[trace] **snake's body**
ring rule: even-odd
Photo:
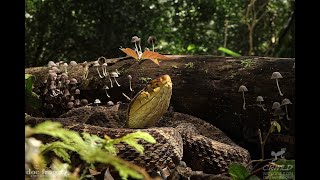
[[[194,171],[202,171],[209,174],[220,174],[226,172],[228,167],[232,163],[236,162],[246,165],[250,160],[250,155],[248,151],[235,143],[220,130],[212,125],[198,118],[181,113],[173,112],[164,113],[168,108],[171,95],[171,80],[167,77],[161,76],[147,85],[145,89],[140,92],[129,105],[128,111],[118,110],[117,112],[106,107],[96,107],[86,106],[71,110],[57,118],[51,119],[62,123],[64,127],[81,132],[86,132],[102,136],[107,135],[113,138],[122,136],[129,133],[139,130],[148,132],[156,139],[157,143],[152,144],[141,141],[145,149],[144,154],[140,154],[132,148],[122,144],[118,145],[119,152],[119,156],[136,164],[146,168],[149,172],[164,168],[174,169],[182,160]],[[47,119],[44,118],[32,118],[27,119],[29,124],[36,124]],[[128,125],[140,129],[126,128]],[[163,87],[167,88],[163,92]],[[165,100],[161,100],[164,96]]]

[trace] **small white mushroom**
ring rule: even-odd
[[[107,106],[113,106],[115,104],[111,101],[108,101],[107,104]]]
[[[148,41],[148,43],[152,44],[152,49],[154,53],[154,45],[156,41],[156,37],[154,36],[149,36]]]
[[[128,75],[129,83],[131,93],[133,90],[131,85],[132,77],[131,75]]]
[[[52,67],[56,67],[57,66],[53,61],[49,61],[48,63],[48,67],[51,68]]]
[[[76,66],[77,64],[77,62],[75,61],[70,61],[69,65],[72,66]]]
[[[116,69],[115,73],[116,72],[120,77],[120,72]]]
[[[243,109],[246,110],[245,104],[246,106],[245,101],[244,92],[247,92],[249,90],[245,87],[247,86],[241,85],[239,88],[238,92],[242,92],[243,98]]]
[[[95,99],[94,104],[97,106],[102,103],[101,102],[99,99]]]
[[[287,120],[291,120],[291,118],[289,118],[288,114],[287,105],[292,104],[290,100],[286,98],[284,99],[283,100],[281,104],[281,106],[285,106],[285,108]]]
[[[56,67],[55,66],[51,68],[55,73],[59,73],[61,71]]]
[[[98,68],[100,65],[98,61],[95,61],[93,64],[93,65],[96,69],[98,73],[100,78],[103,78],[103,76],[101,76],[101,75]]]
[[[257,102],[259,102],[258,107],[260,107],[265,111],[267,111],[267,109],[265,109],[263,104],[261,102],[265,101],[264,100],[262,96],[258,96],[256,99]]]
[[[281,106],[279,102],[274,102],[272,108],[273,109],[281,108],[279,107]]]
[[[131,101],[131,98],[124,93],[121,94],[128,100]]]
[[[108,65],[106,62],[106,58],[102,56],[100,57],[99,57],[97,61],[98,61],[98,64],[102,58],[103,60],[104,58],[104,63],[102,65],[103,76],[107,77],[106,76],[106,71],[107,73],[106,68]]]
[[[114,80],[116,83],[119,88],[120,86],[121,85],[117,82],[116,78],[120,76],[117,75],[119,74],[115,72],[111,72],[110,75],[110,76],[114,78]]]
[[[65,63],[63,65],[66,75],[68,73],[67,70],[68,65],[69,64]]]
[[[278,79],[283,78],[281,74],[278,72],[273,72],[272,77],[271,75],[271,79],[275,79],[276,81],[277,86],[280,96],[284,96],[283,95],[281,91],[279,86]]]
[[[84,69],[83,75],[83,79],[86,80],[88,76],[89,72],[89,66],[87,62],[88,61],[86,61],[82,63],[82,65]]]
[[[107,90],[110,88],[106,85],[102,88],[105,89],[106,94],[109,99],[110,97],[110,96],[107,92]]]
[[[113,88],[113,85],[111,77],[109,73],[107,71],[106,73],[109,79],[110,83],[110,87]]]

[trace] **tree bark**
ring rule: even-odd
[[[160,62],[160,67],[148,60],[140,64],[129,58],[121,59],[113,59],[115,62],[106,67],[108,72],[118,70],[121,74],[117,80],[121,86],[117,87],[115,83],[113,88],[110,88],[110,83],[108,78],[99,78],[97,71],[94,67],[89,67],[89,75],[87,80],[82,80],[83,68],[80,64],[73,67],[68,66],[68,72],[69,78],[77,78],[79,85],[81,99],[86,98],[90,103],[99,98],[104,106],[109,100],[115,102],[120,101],[125,102],[129,101],[121,94],[124,93],[131,98],[146,85],[145,79],[150,78],[154,78],[160,75],[166,74],[170,75],[173,83],[173,92],[171,100],[171,105],[175,111],[192,115],[201,118],[223,130],[227,135],[236,140],[244,140],[254,139],[258,142],[257,130],[260,128],[262,133],[267,132],[270,126],[270,120],[273,120],[273,110],[271,109],[273,102],[281,102],[285,98],[290,99],[293,104],[288,106],[289,116],[293,119],[290,121],[283,119],[283,121],[289,129],[288,133],[283,127],[281,134],[294,134],[294,124],[295,118],[294,114],[295,94],[295,75],[293,67],[294,59],[286,58],[250,57],[233,58],[229,57],[199,56],[188,55],[186,56],[172,55],[173,60],[165,61]],[[27,68],[24,72],[36,75],[36,81],[34,85],[34,92],[39,93],[39,87],[47,77],[49,67],[35,67],[33,68]],[[272,73],[276,71],[280,72],[284,78],[279,79],[279,84],[284,96],[279,95],[275,80],[271,78]],[[248,90],[245,94],[246,106],[246,111],[242,107],[243,102],[242,93],[238,91],[240,85],[245,85]],[[256,97],[261,95],[264,99],[266,111],[257,106]],[[129,89],[129,73],[132,77],[133,94]],[[108,94],[112,97],[108,98],[103,88],[104,84],[109,86]],[[193,66],[185,66],[189,63],[193,63]],[[102,72],[102,68],[98,69]]]

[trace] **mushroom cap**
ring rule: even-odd
[[[48,63],[48,67],[52,67],[57,66],[56,63],[52,62],[54,61],[49,61]]]
[[[57,67],[53,67],[51,68],[54,72],[59,73],[60,71]]]
[[[78,89],[76,89],[75,92],[76,95],[80,94],[80,90]]]
[[[71,78],[73,79],[70,79],[70,84],[72,84],[73,85],[78,83],[76,79],[75,78]]]
[[[62,73],[61,76],[62,79],[68,79],[68,75],[66,73]]]
[[[73,101],[75,100],[74,96],[71,96],[70,100]]]
[[[272,77],[271,75],[271,79],[276,79],[283,78],[281,74],[278,72],[273,72]]]
[[[74,103],[76,106],[80,106],[81,104],[79,99],[76,99]]]
[[[67,103],[67,108],[69,109],[73,108],[74,104],[71,100],[70,102]]]
[[[67,88],[64,92],[64,96],[66,96],[70,95],[70,93],[68,89]]]
[[[71,81],[67,79],[65,82],[67,84],[71,83],[69,82]]]
[[[112,77],[119,77],[117,72],[111,72],[110,75]]]
[[[279,106],[281,106],[279,102],[274,102],[272,106],[272,109],[276,109],[281,107]]]
[[[281,106],[291,104],[293,103],[287,98],[286,98],[282,100]]]
[[[133,36],[131,41],[132,43],[136,43],[140,41],[141,39],[137,36]]]
[[[273,115],[276,116],[281,116],[285,115],[285,112],[279,107],[280,108],[276,108],[274,111]]]
[[[98,61],[94,61],[93,66],[96,67],[100,66],[99,62]]]
[[[130,75],[127,76],[131,81],[132,77],[131,75]]]
[[[105,62],[106,63],[104,63],[101,65],[105,67],[109,65]]]
[[[47,71],[49,72],[47,73],[55,73],[55,71],[51,69]]]
[[[63,63],[63,66],[66,67],[69,65],[67,63]]]
[[[49,73],[48,78],[48,79],[53,80],[54,80],[55,77],[56,79],[57,75],[55,72],[51,72],[53,73]]]
[[[77,63],[76,61],[70,61],[69,64],[70,66],[74,66],[78,64]]]
[[[108,101],[107,104],[109,106],[113,106],[115,104],[111,101]]]
[[[86,106],[88,104],[88,100],[86,99],[82,99],[80,102],[81,106]]]
[[[156,38],[155,36],[149,36],[147,41],[149,42],[147,43],[153,44],[151,43],[155,43],[157,39]]]
[[[238,92],[245,92],[249,90],[245,87],[247,86],[241,85],[239,88]]]
[[[260,102],[264,101],[263,97],[262,96],[258,96],[256,99],[256,101]]]
[[[55,90],[56,88],[57,87],[53,84],[50,85],[50,90]]]
[[[100,104],[102,102],[98,99],[95,99],[94,104]]]
[[[100,57],[96,60],[100,63],[104,62],[102,61],[103,59],[105,63],[106,62],[106,58],[102,56]],[[103,62],[100,62],[101,61]]]
[[[108,89],[110,88],[106,85],[102,88],[104,89]]]

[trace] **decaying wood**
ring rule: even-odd
[[[264,131],[267,131],[273,117],[272,104],[276,101],[281,102],[285,98],[290,99],[293,104],[288,106],[289,115],[292,119],[291,121],[283,120],[289,129],[287,132],[283,127],[282,133],[292,135],[294,131],[295,78],[294,68],[293,70],[294,59],[284,58],[251,57],[233,58],[206,56],[170,56],[174,60],[164,61],[160,62],[160,67],[148,60],[140,64],[131,59],[117,59],[107,67],[107,72],[118,70],[121,74],[117,80],[121,86],[117,87],[116,85],[107,92],[112,96],[108,99],[102,86],[107,84],[110,88],[110,83],[108,78],[100,78],[94,66],[89,68],[88,80],[82,80],[83,71],[84,69],[81,64],[73,67],[69,66],[68,71],[69,78],[75,78],[80,82],[79,87],[81,91],[81,98],[85,98],[92,102],[98,98],[105,104],[110,100],[114,102],[120,101],[125,102],[129,101],[121,94],[124,93],[130,97],[143,88],[146,82],[142,79],[154,78],[160,75],[166,74],[170,75],[173,83],[173,94],[171,100],[171,106],[177,111],[199,117],[213,124],[223,130],[227,135],[236,140],[245,140],[257,138],[257,129],[260,128]],[[36,79],[34,91],[38,93],[38,88],[42,82],[46,79],[49,67],[35,67],[33,68],[27,68],[24,72],[36,75]],[[279,79],[279,84],[284,97],[279,95],[275,80],[271,80],[271,74],[276,71],[280,72],[284,78]],[[243,103],[242,94],[238,90],[240,85],[245,85],[248,90],[245,94],[247,109],[243,111],[242,104]],[[268,111],[263,111],[261,107],[256,106],[256,96],[263,96],[265,106]],[[135,92],[130,93],[128,75],[132,75],[132,85]],[[102,68],[98,69],[102,72]]]

